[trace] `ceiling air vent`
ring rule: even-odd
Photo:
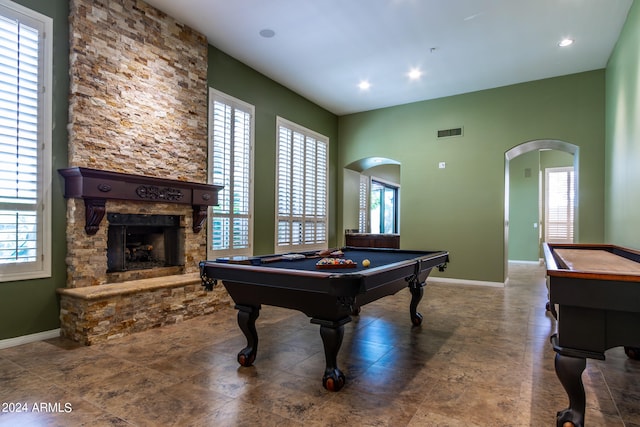
[[[462,136],[462,127],[457,127],[459,128],[455,128],[440,130],[437,131],[437,136],[438,138],[451,137],[458,136]]]

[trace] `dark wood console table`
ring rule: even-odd
[[[381,248],[385,248],[400,249],[400,234],[385,234],[363,233],[345,233],[345,246],[358,247]]]

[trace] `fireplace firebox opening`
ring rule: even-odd
[[[185,230],[180,225],[181,219],[179,215],[158,215],[107,213],[108,227],[107,250],[107,272],[118,272],[184,265],[184,252]]]

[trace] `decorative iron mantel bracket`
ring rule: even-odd
[[[207,216],[207,208],[218,204],[218,193],[223,187],[221,186],[160,178],[79,167],[74,167],[57,170],[65,179],[65,198],[84,198],[85,210],[85,230],[87,234],[92,235],[96,234],[106,211],[106,199],[148,202],[175,203],[191,205],[193,210],[193,233],[199,233],[202,229]]]

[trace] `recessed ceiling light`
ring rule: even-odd
[[[422,71],[420,69],[416,68],[412,68],[408,73],[408,75],[411,80],[415,80],[419,79],[422,75]]]
[[[566,38],[562,40],[557,44],[561,47],[566,47],[572,45],[574,42],[574,40],[569,38]]]
[[[371,86],[371,85],[368,81],[364,80],[360,82],[359,85],[358,85],[361,90],[368,90]]]
[[[264,29],[259,32],[260,36],[264,37],[265,38],[271,38],[275,36],[275,31],[271,29]]]

